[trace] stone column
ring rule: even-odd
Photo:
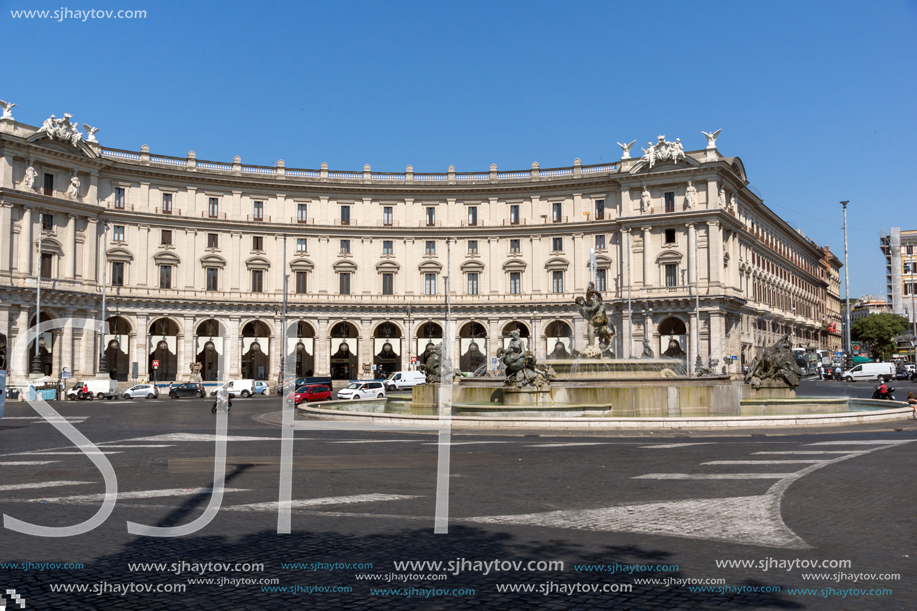
[[[708,291],[721,284],[723,260],[723,251],[721,227],[719,221],[714,220],[707,222],[708,230],[708,256],[709,270]]]
[[[695,270],[696,265],[695,260],[695,255],[697,239],[696,225],[692,223],[686,224],[688,231],[687,260],[688,273],[687,275],[689,284],[693,287],[696,281]]]
[[[76,276],[76,261],[77,257],[76,234],[76,227],[77,215],[71,214],[67,214],[66,243],[69,252],[64,252],[65,260],[64,271],[66,280],[75,280]]]
[[[621,228],[620,245],[621,278],[622,280],[620,290],[621,298],[627,300],[627,295],[628,287],[631,281],[631,271],[633,263],[632,256],[632,244],[630,244],[630,228]]]
[[[642,259],[643,271],[643,287],[647,288],[654,285],[652,270],[651,257],[652,227],[648,226],[643,226],[641,229],[643,233],[643,255]]]
[[[27,337],[29,317],[29,308],[21,305],[16,318],[16,333],[15,337],[10,336],[8,340],[10,364],[13,372],[17,375],[25,377],[29,374],[32,351],[30,352]],[[16,344],[20,338],[24,338],[23,343],[27,349],[22,353],[16,353],[11,350]]]
[[[585,319],[578,317],[573,320],[573,348],[579,351],[585,349],[588,343],[587,335],[588,333]]]
[[[99,219],[89,216],[88,220],[84,243],[84,261],[83,272],[84,281],[96,283],[100,283],[100,278],[98,274],[98,258],[99,234]]]
[[[237,315],[233,315],[229,317],[230,321],[229,326],[229,340],[224,346],[225,353],[224,358],[224,362],[228,362],[229,372],[222,372],[225,379],[236,378],[240,377],[241,355],[240,324],[241,316]]]
[[[131,284],[143,287],[147,286],[148,281],[150,254],[149,256],[150,225],[142,224],[139,227],[139,245],[137,255],[137,259],[132,267],[137,268],[131,272]]]
[[[661,355],[660,345],[655,337],[657,326],[651,313],[645,313],[644,320],[644,338],[648,340],[651,347],[656,357]],[[642,347],[640,351],[642,355]]]
[[[502,338],[499,329],[499,319],[495,318],[489,318],[487,321],[487,344],[486,348],[487,364],[487,369],[489,370],[494,368],[491,359],[496,357],[497,350],[502,347]]]
[[[138,314],[136,318],[137,322],[137,327],[135,330],[135,343],[131,352],[131,360],[138,362],[138,376],[142,379],[148,379],[149,372],[148,371],[150,349],[148,336],[149,324],[149,316],[146,314]]]
[[[589,261],[588,251],[583,247],[583,234],[579,233],[572,236],[573,246],[570,257],[573,274],[573,286],[574,292],[579,293],[585,291],[586,283],[592,279],[588,277],[589,272],[587,267],[585,271],[582,265],[582,261]],[[581,251],[585,251],[585,257],[579,257],[578,255]]]
[[[60,363],[58,371],[62,372],[63,367],[67,367],[70,372],[74,371],[75,360],[73,349],[73,321],[72,317],[65,318],[65,325],[62,329],[58,330],[60,334],[58,338],[59,340]]]
[[[228,262],[228,270],[231,291],[236,292],[240,291],[240,283],[242,260],[241,232],[231,232],[232,252],[229,253]]]
[[[698,347],[696,344],[700,342],[699,323],[695,310],[689,311],[689,324],[687,330],[688,334],[687,341],[688,346],[687,355],[687,364],[689,372],[693,373],[697,355],[698,355]],[[696,343],[695,337],[699,338]]]
[[[534,235],[530,237],[530,243],[531,253],[530,264],[528,268],[528,277],[526,285],[530,294],[542,292],[542,280],[545,273],[545,262],[541,259],[540,252],[540,247],[541,235]]]
[[[360,319],[359,330],[360,335],[359,344],[359,359],[358,366],[361,377],[362,375],[362,369],[363,363],[373,363],[374,348],[373,343],[373,338],[371,329],[373,320],[366,318]]]
[[[330,347],[328,334],[329,332],[329,321],[326,315],[318,319],[318,330],[316,334],[314,352],[315,375],[320,376],[330,376]]]
[[[31,266],[33,237],[33,206],[24,206],[23,210],[23,214],[20,220],[20,234],[18,264],[18,271],[25,276],[31,276]],[[36,211],[35,216],[38,216]]]
[[[286,349],[282,341],[283,321],[282,316],[276,314],[273,320],[273,330],[269,348],[269,364],[270,370],[268,374],[268,380],[275,380],[279,382],[282,370],[281,365],[281,357]],[[287,323],[291,323],[289,317]]]
[[[89,186],[85,200],[85,203],[95,205],[99,205],[99,199],[100,195],[99,188],[99,177],[98,170],[94,169],[90,171],[90,179]]]
[[[488,292],[491,294],[499,294],[500,291],[498,282],[502,274],[499,266],[498,257],[498,251],[500,243],[498,238],[492,237],[488,237],[486,244],[487,251],[484,255],[488,263],[485,273],[489,279],[487,283],[489,287]]]
[[[5,202],[0,202],[0,232],[4,232],[0,236],[0,277],[8,277],[11,273],[13,234],[12,219],[12,204]]]
[[[197,229],[185,229],[185,240],[183,258],[181,269],[184,273],[184,288],[191,289],[195,288],[195,278],[198,265],[196,254]],[[176,283],[177,287],[183,285]]]
[[[720,368],[723,363],[723,358],[727,348],[726,344],[724,320],[724,315],[720,312],[710,314],[709,333],[709,355],[720,360]]]

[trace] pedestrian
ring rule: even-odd
[[[824,380],[825,377],[823,364],[819,363],[817,369],[818,374],[820,380]]]
[[[835,369],[834,374],[835,372],[835,378],[836,382],[841,380],[842,370],[841,372],[841,368],[838,364]]]
[[[914,411],[915,419],[917,419],[917,398],[912,390],[910,391],[907,398],[908,404]]]

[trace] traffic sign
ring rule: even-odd
[[[415,356],[411,356],[411,362],[412,364],[416,364],[417,361],[417,357]]]
[[[155,370],[156,369],[159,367],[159,361],[157,360],[153,360],[152,362],[152,366]]]
[[[497,358],[493,357],[495,358],[492,358],[492,364],[496,365],[497,363]]]

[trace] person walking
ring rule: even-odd
[[[910,391],[907,398],[908,406],[912,408],[914,412],[915,419],[917,419],[917,398],[912,390]]]
[[[819,363],[817,369],[818,374],[820,380],[824,380],[825,376],[824,367],[822,363]]]

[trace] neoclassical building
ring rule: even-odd
[[[411,367],[412,357],[442,340],[448,305],[459,366],[467,371],[489,364],[515,328],[542,359],[586,347],[586,326],[573,302],[591,280],[590,251],[595,250],[595,277],[616,331],[616,355],[640,357],[646,344],[656,353],[683,354],[687,361],[736,356],[731,373],[787,332],[802,346],[829,347],[825,325],[829,268],[824,251],[785,223],[750,190],[743,161],[720,153],[711,134],[704,149],[690,151],[660,136],[642,158],[630,158],[629,147],[619,162],[558,168],[505,171],[415,173],[410,165],[404,173],[350,172],[260,166],[197,160],[193,151],[182,157],[105,148],[66,115],[35,127],[5,116],[0,122],[0,334],[6,364],[19,374],[32,369],[32,354],[13,354],[9,346],[35,322],[38,282],[41,287],[40,320],[62,320],[62,327],[41,335],[37,364],[41,371],[56,377],[64,366],[76,377],[97,373],[102,348],[109,368],[122,380],[149,377],[155,361],[157,380],[186,379],[191,361],[201,362],[205,380],[245,377],[277,380],[283,358],[293,359],[297,373],[355,379],[374,364],[377,374]],[[67,323],[71,317],[101,319],[104,284],[105,337]],[[281,318],[285,280],[288,333],[283,347]]]

